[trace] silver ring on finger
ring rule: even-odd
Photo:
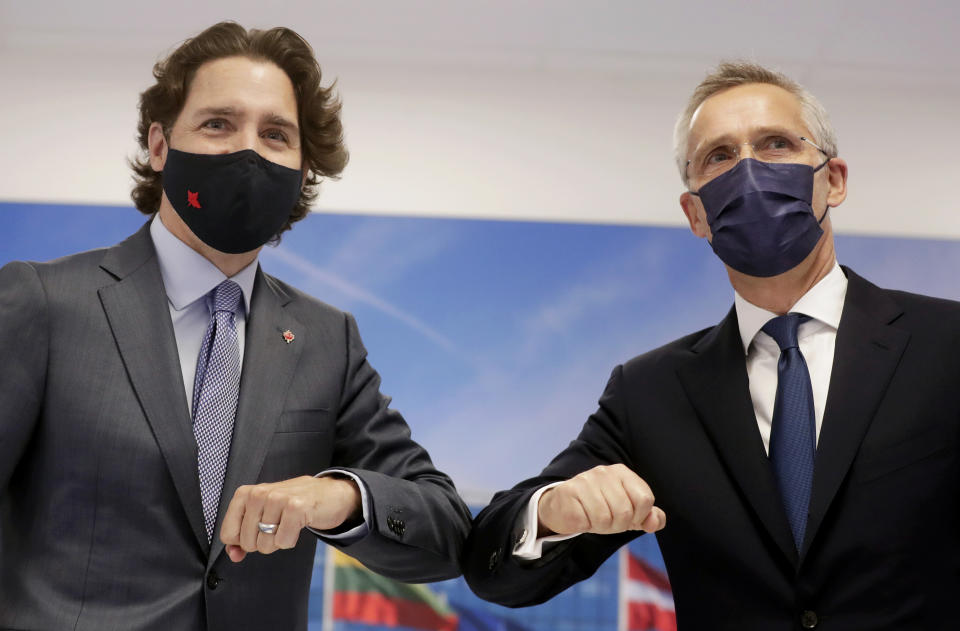
[[[258,522],[258,528],[261,533],[271,535],[276,533],[279,524],[271,524],[262,522]]]

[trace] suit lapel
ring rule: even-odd
[[[808,550],[840,485],[849,469],[909,340],[909,334],[890,325],[902,312],[888,295],[844,267],[849,283],[835,345],[834,359],[824,416],[817,450],[809,516],[803,552]]]
[[[749,392],[745,356],[738,328],[735,309],[731,309],[726,318],[693,347],[694,357],[677,371],[685,390],[701,421],[733,479],[767,531],[789,561],[795,566],[798,557],[796,549],[771,468],[763,446]]]
[[[197,451],[186,401],[178,352],[163,283],[149,231],[149,223],[127,240],[108,250],[100,266],[117,280],[99,289],[98,294],[130,381],[169,469],[175,488],[199,543],[204,550],[208,546],[203,523],[202,506],[197,471]]]
[[[258,270],[251,300],[251,310],[246,322],[245,347],[237,413],[229,458],[221,495],[217,524],[221,524],[228,505],[238,487],[256,482],[284,406],[287,392],[308,332],[283,308],[291,299],[277,283]],[[224,548],[216,531],[208,563],[212,565]],[[294,341],[287,343],[284,338],[284,331],[291,331],[294,335]]]

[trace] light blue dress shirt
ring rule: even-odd
[[[167,296],[171,320],[173,325],[183,379],[186,400],[192,416],[193,390],[197,361],[210,317],[209,293],[227,278],[215,265],[171,233],[156,214],[150,225],[150,234],[157,253],[159,267]],[[258,258],[231,278],[242,289],[244,310],[236,314],[235,322],[238,336],[241,367],[243,363],[246,315],[249,311],[258,264]],[[348,544],[358,540],[368,533],[369,513],[367,490],[362,481],[350,472],[331,468],[316,475],[321,476],[335,473],[348,476],[356,482],[361,494],[363,523],[343,533],[335,534],[310,530],[329,539],[335,539],[341,544]]]

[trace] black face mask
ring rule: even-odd
[[[302,172],[269,161],[250,149],[228,154],[195,154],[169,149],[162,175],[162,187],[172,206],[195,235],[206,244],[222,252],[234,254],[252,251],[266,243],[279,232],[288,219],[300,196]]]

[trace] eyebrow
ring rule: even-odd
[[[195,116],[200,117],[211,115],[216,116],[236,116],[239,111],[235,108],[227,106],[228,107],[207,107],[199,109],[195,112]]]
[[[294,131],[298,131],[299,129],[298,125],[280,114],[270,113],[266,115],[264,120],[269,123],[277,126],[287,128]]]
[[[215,116],[236,117],[243,115],[243,111],[231,106],[225,106],[221,107],[207,107],[196,110],[195,117]],[[261,119],[267,123],[298,132],[299,128],[298,125],[282,115],[274,112],[269,112]]]

